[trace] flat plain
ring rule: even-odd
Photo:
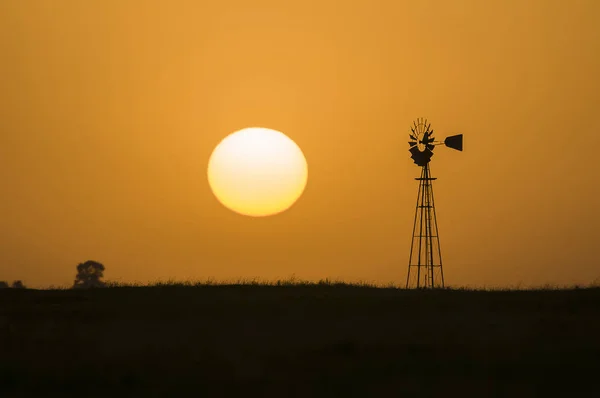
[[[52,290],[0,289],[0,396],[191,396],[336,397],[415,396],[500,396],[523,397],[563,394],[571,396],[600,391],[596,375],[600,367],[600,288],[486,291],[457,289],[421,291],[330,283],[263,285],[258,284],[125,286],[85,290]]]

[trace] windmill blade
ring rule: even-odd
[[[417,145],[417,142],[415,141],[409,141],[408,143],[410,147]]]
[[[435,140],[434,139],[429,132],[425,132],[423,138],[421,142],[426,145],[427,145]]]
[[[417,139],[417,137],[415,135],[409,134],[409,136],[411,139],[416,141]]]
[[[419,151],[418,146],[413,147],[408,150],[411,152],[411,158],[413,159],[414,163],[421,166],[421,165],[425,164],[423,157],[423,153]]]
[[[447,147],[460,151],[464,150],[463,149],[463,134],[460,134],[456,135],[447,137],[444,141],[444,143]]]
[[[434,147],[435,146],[431,144],[427,144],[426,148],[430,150],[431,151],[433,151]]]
[[[418,155],[411,156],[411,157],[416,165],[417,164],[419,166],[423,166],[429,161],[423,155],[420,151]]]
[[[414,146],[410,148],[409,151],[410,152],[412,156],[410,157],[419,156],[421,152],[419,150],[417,146]]]

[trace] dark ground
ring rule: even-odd
[[[519,397],[544,396],[600,396],[600,288],[565,290],[513,291],[470,291],[462,290],[416,291],[364,287],[316,286],[275,286],[123,287],[89,290],[44,291],[9,289],[0,290],[0,396],[171,396],[360,397],[438,396],[502,396]]]

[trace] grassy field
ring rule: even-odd
[[[600,288],[516,291],[481,291],[459,290],[418,291],[325,283],[320,284],[244,285],[163,285],[144,287],[115,287],[91,290],[0,290],[0,396],[152,396],[376,397],[381,396],[499,396],[522,397],[563,394],[574,397],[586,393],[600,394],[600,384],[596,378],[600,367]]]

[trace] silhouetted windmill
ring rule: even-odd
[[[433,155],[433,150],[436,145],[443,144],[448,147],[461,151],[463,150],[463,134],[449,136],[443,141],[435,141],[432,130],[426,119],[419,118],[412,124],[409,144],[411,157],[417,165],[421,167],[421,177],[415,179],[419,181],[419,186],[412,238],[406,287],[427,288],[444,288],[444,279],[437,222],[435,210],[432,183],[436,178],[431,177],[429,164]]]

